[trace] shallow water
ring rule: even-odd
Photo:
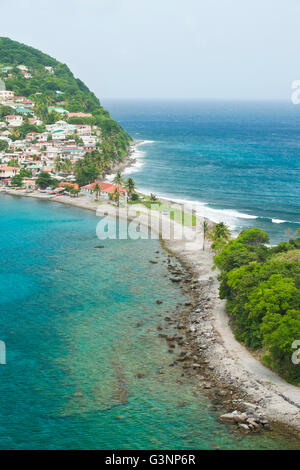
[[[196,380],[182,377],[182,368],[168,367],[172,361],[165,340],[158,336],[157,325],[162,323],[167,311],[175,311],[177,304],[185,300],[179,287],[169,281],[166,261],[167,256],[156,240],[123,241],[102,241],[103,249],[94,248],[100,243],[95,234],[98,219],[94,213],[50,202],[0,195],[0,310],[1,326],[0,339],[7,343],[7,365],[0,367],[0,392],[2,399],[0,410],[0,449],[9,449],[227,449],[238,448],[253,449],[298,448],[298,442],[269,434],[254,435],[238,440],[232,433],[232,428],[218,423],[210,402],[200,388]],[[163,299],[163,305],[156,305],[156,299]],[[158,264],[148,263],[157,256]]]

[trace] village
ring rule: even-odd
[[[48,113],[55,113],[59,118],[55,123],[46,125],[35,113],[35,100],[24,96],[16,96],[13,90],[6,90],[5,83],[1,78],[1,73],[6,74],[9,78],[12,67],[0,67],[0,110],[10,108],[11,112],[0,117],[0,191],[4,192],[8,189],[19,189],[28,192],[38,191],[56,195],[68,193],[76,197],[81,193],[89,197],[94,192],[110,198],[116,191],[118,199],[126,196],[126,190],[122,186],[108,183],[90,181],[90,184],[79,187],[73,170],[76,162],[98,149],[101,143],[101,126],[86,124],[75,124],[67,122],[70,118],[77,118],[81,121],[92,117],[92,113],[72,112],[64,109],[65,101],[60,98],[63,93],[59,90],[55,91],[57,98],[56,106],[48,106]],[[39,127],[39,132],[29,132],[25,135],[18,137],[18,129],[24,129],[24,123]],[[33,75],[24,64],[17,67],[26,81],[32,79]],[[45,66],[45,70],[52,76],[55,70],[51,67]],[[36,92],[37,100],[42,93]]]

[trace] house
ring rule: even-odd
[[[83,136],[83,135],[87,136],[91,135],[91,126],[89,125],[81,124],[77,124],[73,127],[75,127],[75,132],[76,132],[78,136]]]
[[[23,187],[25,187],[26,191],[33,191],[35,190],[37,186],[36,185],[36,180],[35,178],[25,177],[23,179]]]
[[[12,133],[8,130],[3,131],[1,133],[1,137],[9,137],[11,134]]]
[[[88,197],[93,193],[93,189],[97,183],[101,188],[102,193],[104,193],[107,197],[115,192],[117,188],[121,194],[124,197],[126,197],[126,190],[123,188],[119,186],[110,183],[100,182],[95,182],[88,185],[81,187],[81,191]]]
[[[27,141],[31,141],[32,143],[32,141],[37,139],[40,135],[40,133],[35,132],[31,132],[27,134],[25,138]]]
[[[54,106],[50,106],[49,108],[48,106],[48,112],[51,113],[49,112],[54,112],[60,114],[68,114],[68,111],[63,108],[58,107]]]
[[[23,118],[22,116],[14,115],[7,115],[6,117],[5,115],[5,120],[6,120],[9,126],[13,127],[17,127],[21,126],[23,122]]]
[[[18,69],[22,71],[26,71],[24,72],[28,71],[28,70],[27,66],[21,64],[17,66]]]
[[[81,138],[85,147],[95,147],[98,139],[97,138],[97,137],[92,135],[88,136],[82,135]]]
[[[69,112],[68,115],[69,118],[76,117],[84,118],[88,118],[92,117],[92,114],[90,113],[84,113],[80,112],[76,113]]]
[[[53,67],[49,66],[45,66],[45,70],[51,74],[54,74],[54,70]]]
[[[28,114],[32,115],[33,114],[33,110],[23,107],[19,107],[21,106],[15,108],[16,112],[23,114],[30,115]]]
[[[28,72],[24,71],[21,72],[25,79],[29,79],[32,78],[32,74]]]
[[[36,118],[31,118],[30,117],[29,122],[38,126],[41,126],[43,123],[44,122]]]
[[[0,166],[0,180],[7,178],[10,178],[16,175],[20,170],[20,168],[18,167],[4,166]]]
[[[6,67],[1,67],[0,70],[1,72],[6,73],[7,73],[11,70],[12,70],[13,67],[11,66],[4,66]]]
[[[14,92],[9,90],[0,90],[0,102],[2,102],[13,98],[14,96]]]

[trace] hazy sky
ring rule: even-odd
[[[36,47],[68,64],[76,76],[80,77],[100,97],[172,98],[279,99],[290,99],[292,81],[300,78],[300,0],[12,0],[0,0],[0,14],[1,34]]]

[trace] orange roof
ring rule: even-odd
[[[116,189],[123,193],[126,191],[125,189],[121,187],[110,183],[100,182],[95,182],[93,183],[92,183],[83,187],[82,189],[93,189],[93,187],[97,184],[99,184],[102,190],[103,191],[109,193],[114,193]]]
[[[79,189],[79,185],[76,183],[73,184],[73,183],[64,182],[60,182],[59,185],[59,187],[63,187],[67,186],[68,187],[72,187],[76,189]]]
[[[4,171],[15,170],[20,170],[20,168],[19,167],[5,166],[0,166],[0,170]]]

